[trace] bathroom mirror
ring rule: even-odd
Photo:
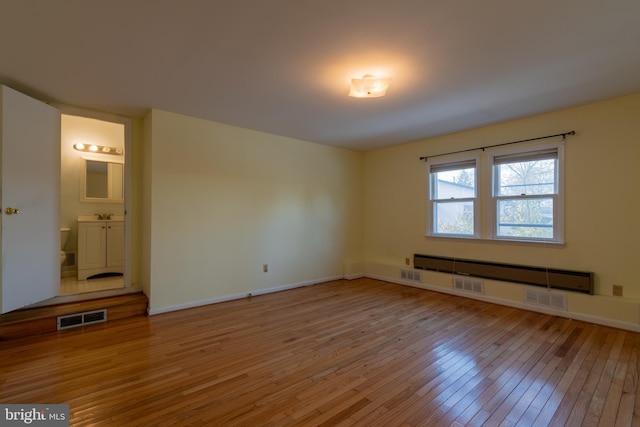
[[[85,165],[82,169],[81,190],[81,200],[88,202],[123,202],[124,196],[123,186],[124,182],[123,175],[123,164],[119,163],[107,162],[85,159]]]

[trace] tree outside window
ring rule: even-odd
[[[515,161],[501,161],[499,158],[495,165],[497,228],[497,237],[516,237],[534,239],[552,239],[554,235],[554,197],[557,193],[557,158],[534,158],[533,160],[519,159]]]

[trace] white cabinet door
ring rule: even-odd
[[[107,262],[106,260],[107,267],[119,267],[124,266],[124,222],[113,222],[111,223],[107,223]]]
[[[92,269],[104,268],[106,261],[106,247],[107,241],[106,224],[103,222],[82,222],[78,224],[78,271]]]
[[[2,201],[0,218],[2,247],[1,268],[1,312],[5,313],[53,297],[58,294],[60,279],[60,224],[59,220],[60,204],[60,113],[57,109],[0,84],[0,139],[1,161],[0,188]]]

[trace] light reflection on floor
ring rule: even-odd
[[[433,400],[441,404],[446,405],[448,400],[455,396],[450,395],[452,394],[441,395],[440,391],[447,389],[455,382],[464,384],[479,373],[480,370],[475,359],[472,355],[460,351],[456,349],[452,349],[447,346],[441,346],[435,350],[436,356],[434,360],[438,373],[451,372],[445,384],[429,382],[415,393],[421,397],[428,394],[432,395]],[[441,374],[437,375],[441,379]]]

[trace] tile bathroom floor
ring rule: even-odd
[[[61,278],[60,296],[107,290],[124,288],[123,276],[117,276],[94,278],[87,280],[77,280],[77,277],[73,276]]]

